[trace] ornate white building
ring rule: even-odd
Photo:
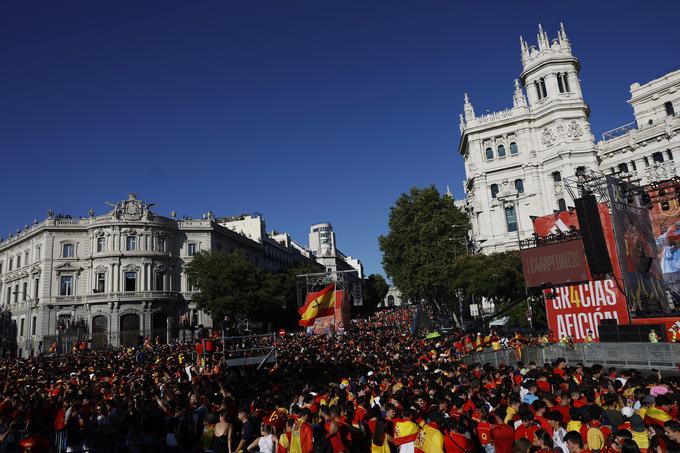
[[[137,344],[139,335],[148,335],[170,341],[177,338],[180,328],[188,326],[211,326],[212,320],[191,302],[196,289],[185,273],[185,267],[196,253],[203,250],[243,251],[255,265],[270,271],[278,271],[297,264],[316,262],[310,252],[280,237],[273,239],[267,236],[250,237],[232,230],[234,220],[217,220],[211,212],[196,220],[189,218],[177,219],[174,212],[167,218],[151,212],[152,204],[145,203],[131,194],[126,200],[110,204],[114,209],[98,217],[92,210],[84,218],[56,215],[50,210],[46,219],[26,226],[0,243],[0,307],[9,309],[16,324],[16,344],[19,353],[25,356],[47,350],[59,333],[76,332],[92,339],[94,347]],[[257,226],[264,229],[264,221],[258,216]]]
[[[588,169],[627,174],[640,184],[671,178],[678,171],[673,156],[680,154],[680,119],[676,112],[680,107],[680,71],[675,71],[644,85],[633,83],[629,103],[633,106],[636,122],[603,134],[603,139],[597,143],[588,120],[590,110],[583,97],[579,77],[579,62],[572,52],[572,45],[562,24],[555,39],[551,40],[539,24],[536,46],[530,45],[520,37],[522,72],[514,82],[513,107],[501,111],[477,116],[468,95],[464,95],[464,113],[460,119],[461,137],[458,150],[464,159],[466,175],[464,183],[466,208],[470,214],[474,240],[482,252],[491,253],[517,248],[518,240],[530,237],[533,230],[530,216],[539,216],[564,209],[573,204],[563,184],[563,178]]]

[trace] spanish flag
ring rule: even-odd
[[[672,419],[671,415],[667,413],[664,409],[654,405],[649,408],[646,413],[644,418],[644,422],[646,426],[653,425],[657,425],[663,427],[665,422]]]
[[[299,325],[304,327],[313,325],[316,318],[319,317],[333,315],[335,306],[335,284],[331,284],[318,292],[308,293],[306,298],[306,302],[299,310],[301,317]]]
[[[412,421],[408,419],[395,419],[394,428],[394,444],[398,446],[415,441],[418,436],[420,429],[418,425]]]

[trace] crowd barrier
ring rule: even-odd
[[[515,365],[519,360],[526,364],[532,361],[540,365],[547,362],[552,362],[561,357],[565,358],[568,365],[575,365],[581,363],[586,366],[598,364],[608,367],[644,369],[671,370],[677,371],[680,363],[680,344],[664,343],[579,343],[571,345],[554,344],[543,346],[534,346],[522,348],[519,353],[513,349],[504,349],[497,351],[488,351],[471,354],[462,360],[467,363],[489,363],[496,367],[500,365]]]

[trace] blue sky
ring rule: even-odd
[[[0,217],[0,236],[45,215],[48,208],[79,217],[93,207],[98,214],[108,208],[103,201],[123,199],[132,190],[166,216],[171,211],[196,216],[210,209],[223,216],[256,211],[263,213],[269,228],[290,232],[297,240],[306,244],[309,225],[322,220],[333,223],[340,250],[363,260],[367,273],[382,272],[376,236],[386,232],[389,209],[400,194],[412,187],[434,184],[443,191],[448,183],[459,197],[464,166],[456,151],[463,92],[468,92],[478,114],[511,106],[513,80],[520,72],[519,35],[533,43],[539,21],[553,38],[562,20],[582,66],[581,78],[584,95],[592,110],[591,121],[595,135],[633,120],[627,101],[631,82],[643,83],[680,65],[680,40],[676,34],[680,2],[593,2],[521,2],[252,0],[244,1],[45,1],[17,0],[0,2],[0,146],[5,206]]]

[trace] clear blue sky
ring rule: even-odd
[[[448,183],[459,197],[464,166],[456,151],[463,92],[468,91],[478,114],[511,106],[513,80],[520,72],[519,34],[533,43],[539,21],[553,38],[562,20],[582,66],[583,92],[592,109],[592,126],[596,135],[632,120],[632,111],[626,103],[630,83],[647,81],[680,65],[679,2],[570,2],[339,1],[227,0],[211,1],[47,1],[13,0],[0,3],[0,148],[4,208],[0,217],[1,237],[36,218],[43,218],[48,208],[78,216],[93,207],[99,214],[108,208],[103,201],[123,199],[132,190],[166,216],[171,211],[196,216],[210,209],[222,215],[262,211],[269,227],[288,232],[305,244],[310,223],[331,221],[341,250],[363,260],[367,273],[382,272],[377,236],[386,231],[389,209],[399,195],[413,186],[437,185],[442,192]]]

